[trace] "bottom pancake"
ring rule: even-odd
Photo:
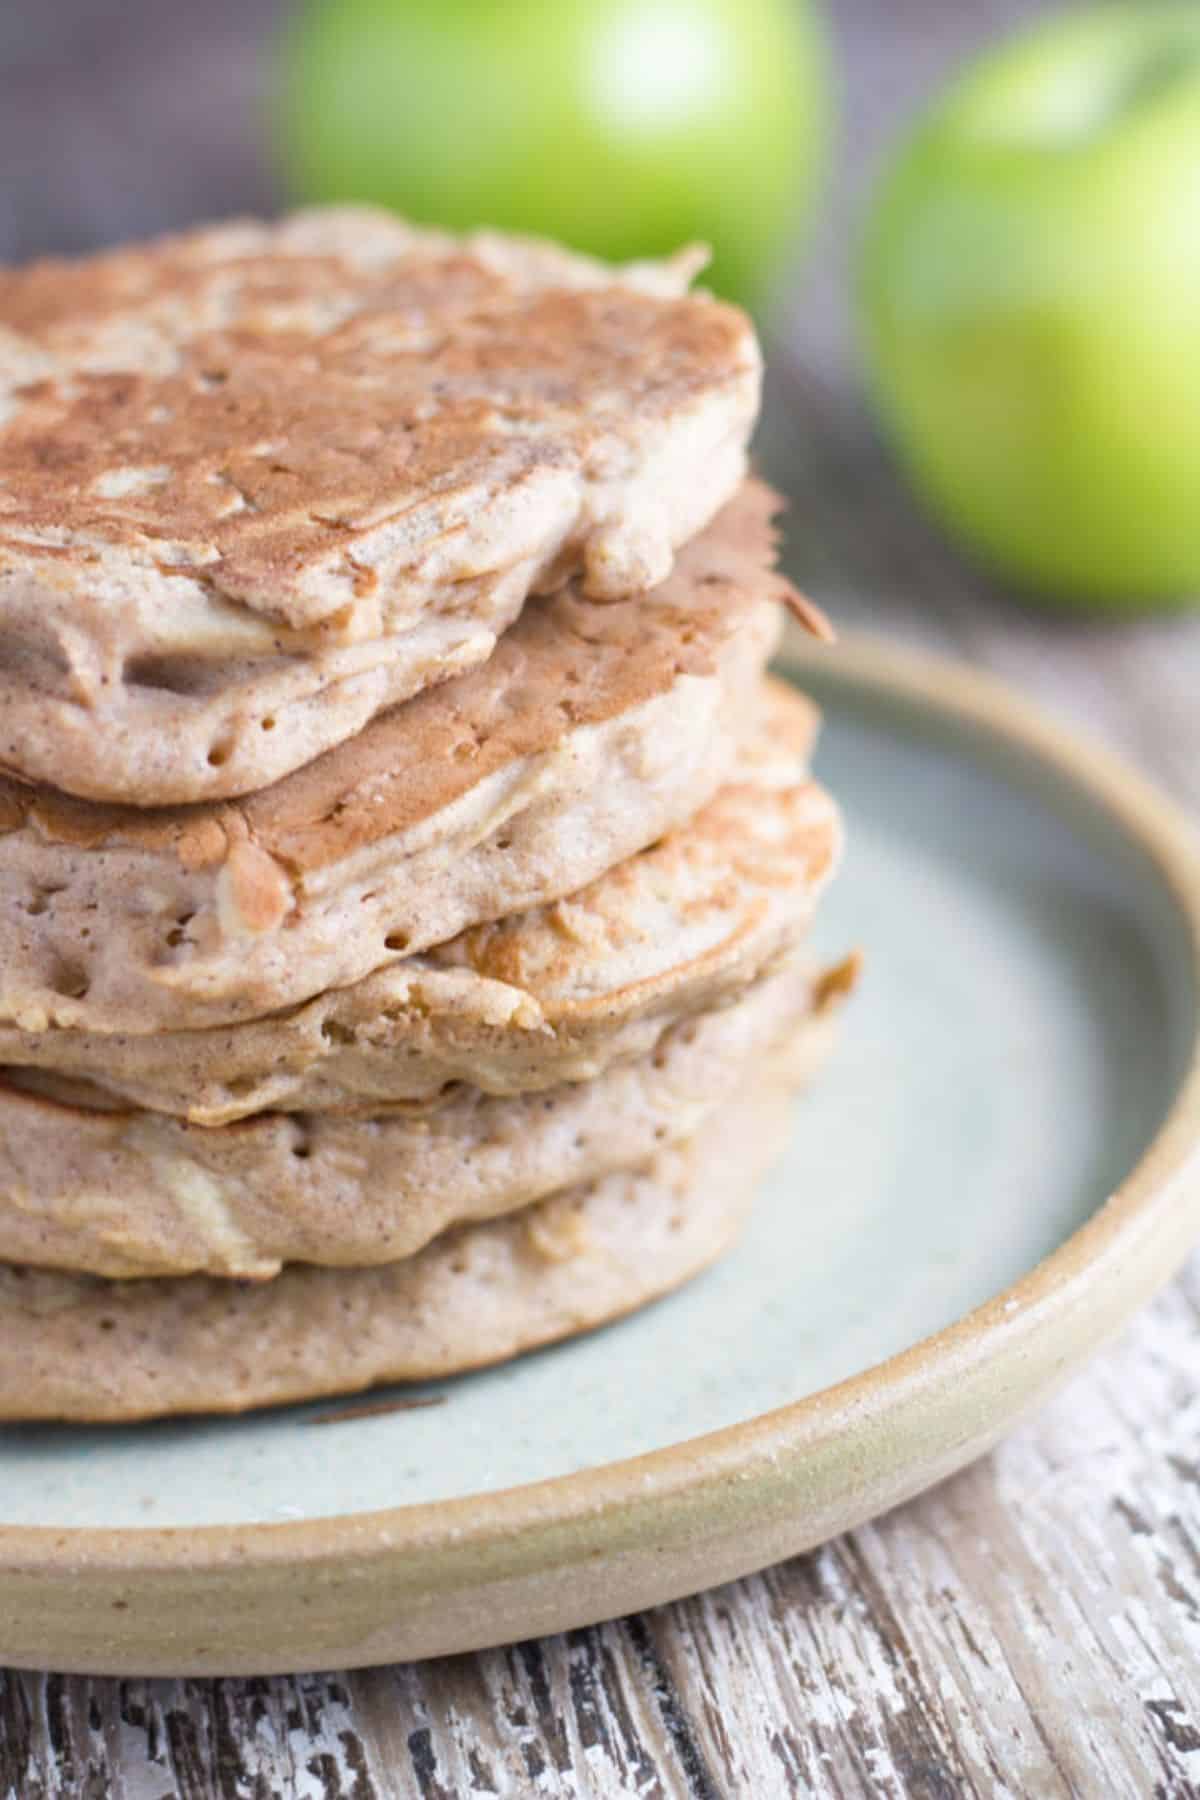
[[[114,1421],[201,1412],[237,1412],[258,1406],[359,1391],[381,1382],[438,1378],[501,1360],[603,1324],[672,1290],[718,1257],[733,1241],[790,1121],[790,1092],[823,1047],[826,1031],[803,1032],[784,1066],[765,1069],[750,1092],[732,1100],[688,1142],[663,1149],[636,1171],[610,1174],[499,1220],[454,1228],[405,1261],[370,1269],[324,1269],[295,1264],[268,1283],[248,1284],[201,1276],[125,1282],[8,1266],[0,1267],[0,1419]]]

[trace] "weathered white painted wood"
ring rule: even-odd
[[[654,1616],[650,1623],[706,1750],[731,1743],[733,1792],[771,1792],[785,1762],[799,1788],[834,1794],[1184,1795],[1200,1791],[1200,1476],[1196,1458],[1200,1405],[1196,1382],[1199,1266],[1047,1410],[992,1457],[923,1499],[813,1555]]]
[[[1200,1795],[1200,1261],[997,1455],[894,1514],[816,1553],[700,1598],[569,1637],[405,1668],[266,1681],[120,1682],[22,1675],[0,1676],[0,1796],[3,1800],[327,1797],[698,1796],[1056,1800],[1183,1800]],[[850,374],[845,293],[849,238],[868,170],[898,117],[972,46],[1038,1],[837,0],[834,20],[847,74],[847,152],[812,276],[788,326],[788,365],[774,384],[764,450],[771,470],[794,496],[792,559],[812,590],[846,628],[869,626],[974,659],[1133,754],[1200,811],[1200,619],[1107,631],[1024,612],[957,561],[913,511],[875,443]],[[0,7],[0,247],[6,255],[124,235],[190,215],[257,204],[267,188],[253,166],[250,100],[262,83],[257,43],[282,1],[64,0],[49,7]]]

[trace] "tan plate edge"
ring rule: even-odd
[[[1123,1185],[1086,1224],[1020,1282],[956,1324],[863,1374],[757,1418],[632,1460],[487,1495],[306,1522],[223,1527],[67,1531],[0,1525],[0,1658],[16,1665],[108,1673],[263,1673],[371,1663],[482,1646],[612,1616],[745,1574],[891,1506],[980,1454],[1167,1280],[1200,1232],[1200,1005],[1186,1075],[1166,1121]],[[1038,713],[994,681],[944,661],[863,639],[816,653],[838,677],[917,701],[1038,756],[1105,810],[1154,863],[1191,934],[1193,991],[1200,995],[1200,847],[1184,812],[1114,756]]]

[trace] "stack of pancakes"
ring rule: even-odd
[[[216,229],[76,263],[44,263],[0,278],[0,1417],[115,1418],[247,1406],[453,1372],[595,1325],[672,1288],[720,1253],[734,1234],[843,982],[803,962],[801,941],[839,845],[836,809],[805,772],[815,718],[801,697],[763,678],[785,603],[818,624],[773,568],[772,496],[745,474],[760,379],[757,346],[745,316],[689,289],[695,257],[615,271],[559,250],[486,234],[457,240],[369,212],[327,211]]]

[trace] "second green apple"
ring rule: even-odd
[[[977,65],[923,119],[883,181],[871,221],[863,268],[863,316],[870,377],[883,422],[914,482],[946,527],[1002,573],[1056,601],[1116,609],[1200,600],[1200,6],[1193,4],[1118,5],[1055,18]]]

